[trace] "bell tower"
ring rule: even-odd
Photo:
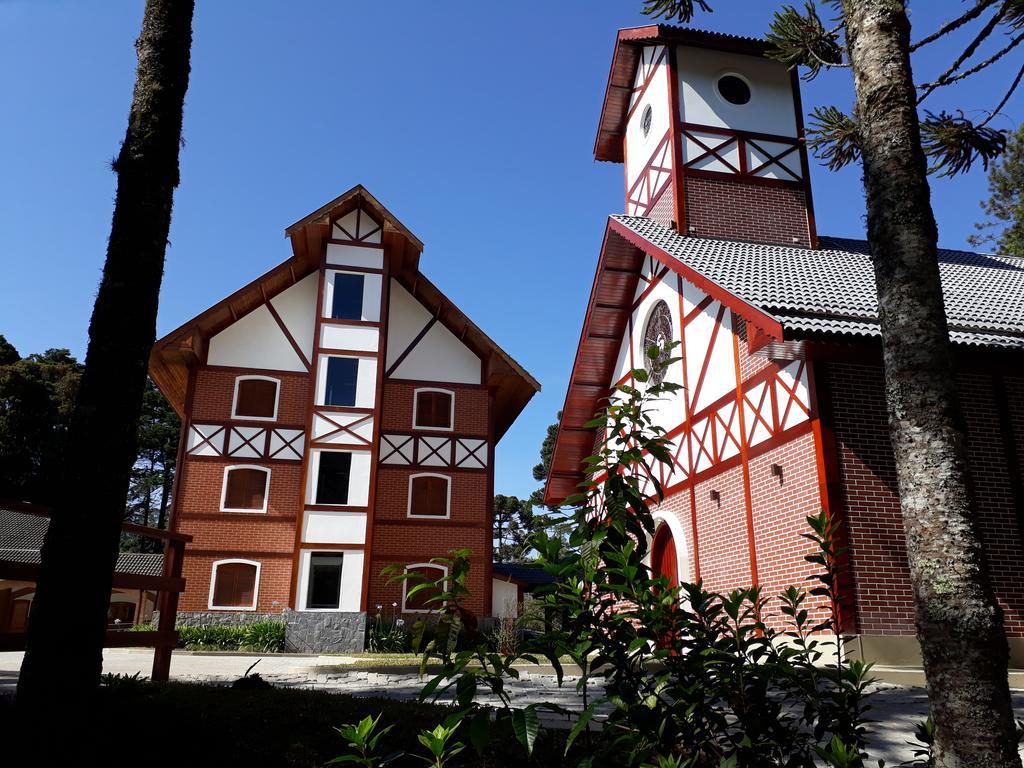
[[[797,73],[766,57],[764,41],[665,25],[619,30],[595,147],[595,159],[624,163],[626,215],[649,217],[684,234],[699,237],[817,247]]]

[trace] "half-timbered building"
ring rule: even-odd
[[[493,614],[492,589],[504,595],[505,582],[493,585],[491,526],[495,446],[540,385],[445,297],[418,269],[422,243],[360,185],[287,228],[292,257],[156,342],[149,373],[183,420],[171,519],[173,529],[193,535],[183,563],[187,586],[178,606],[182,623],[228,623],[287,614],[291,650],[361,649],[367,611],[400,614],[425,612],[424,593],[410,595],[380,575],[384,567],[398,563],[433,577],[444,576],[444,568],[430,562],[455,547],[471,549],[470,609],[483,617]]]
[[[781,64],[766,58],[762,41],[659,25],[619,31],[594,150],[597,160],[624,164],[625,214],[609,217],[564,407],[546,493],[552,503],[574,492],[598,435],[586,425],[615,384],[632,382],[631,370],[650,366],[646,350],[672,341],[680,358],[663,375],[682,389],[656,406],[653,416],[670,438],[672,464],[651,462],[666,496],[654,512],[658,527],[652,545],[653,567],[675,580],[701,580],[712,591],[759,584],[771,595],[808,577],[805,518],[824,509],[842,521],[849,550],[843,631],[852,638],[849,649],[880,662],[913,663],[917,655],[912,597],[885,405],[874,278],[866,241],[818,236],[815,226],[798,79]],[[941,249],[939,259],[951,339],[954,343],[981,534],[1016,665],[1024,661],[1024,494],[1020,462],[1024,446],[1024,261],[1008,257]],[[651,478],[641,478],[654,498]]]

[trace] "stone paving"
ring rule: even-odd
[[[386,672],[357,669],[345,670],[343,666],[354,659],[336,656],[292,655],[188,654],[179,652],[172,655],[171,678],[175,680],[211,683],[229,683],[241,676],[258,660],[253,670],[275,685],[316,689],[352,695],[409,699],[416,699],[424,683],[418,676],[404,671]],[[886,765],[894,766],[912,757],[912,750],[907,744],[916,723],[926,717],[927,700],[923,689],[883,686],[872,698],[872,725],[870,740],[872,762],[884,757]],[[575,688],[576,678],[567,676],[562,687],[558,688],[555,675],[524,672],[520,680],[509,681],[508,687],[514,703],[520,706],[542,701],[555,703],[572,710],[582,710],[581,699]],[[104,672],[149,676],[152,662],[152,650],[109,649],[104,652]],[[1,652],[0,657],[0,693],[11,693],[16,685],[22,656],[21,652]],[[541,717],[545,725],[565,728],[568,720],[561,715],[547,714]],[[1013,691],[1014,704],[1019,717],[1024,715],[1024,691]],[[592,685],[590,690],[599,695],[597,687]]]

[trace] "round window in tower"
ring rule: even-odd
[[[718,92],[722,99],[731,104],[741,106],[750,102],[751,98],[751,90],[749,85],[746,80],[739,76],[734,74],[725,74],[718,79],[716,86]]]
[[[643,137],[646,138],[650,132],[652,125],[653,114],[651,105],[647,105],[642,113],[641,122]]]
[[[673,326],[671,313],[666,301],[658,301],[649,313],[643,336],[645,368],[649,376],[649,382],[653,385],[661,385],[666,373],[666,362],[669,358],[671,345],[673,341]]]

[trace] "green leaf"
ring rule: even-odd
[[[518,740],[525,748],[528,755],[531,755],[540,726],[535,703],[521,709],[514,710],[512,717],[513,729]]]
[[[487,708],[481,708],[475,714],[470,723],[470,727],[469,734],[470,742],[477,754],[483,755],[489,743],[491,728],[491,721],[490,710]]]
[[[564,754],[568,755],[571,747],[576,739],[587,727],[599,705],[604,702],[603,698],[594,701],[582,712],[568,735]]]

